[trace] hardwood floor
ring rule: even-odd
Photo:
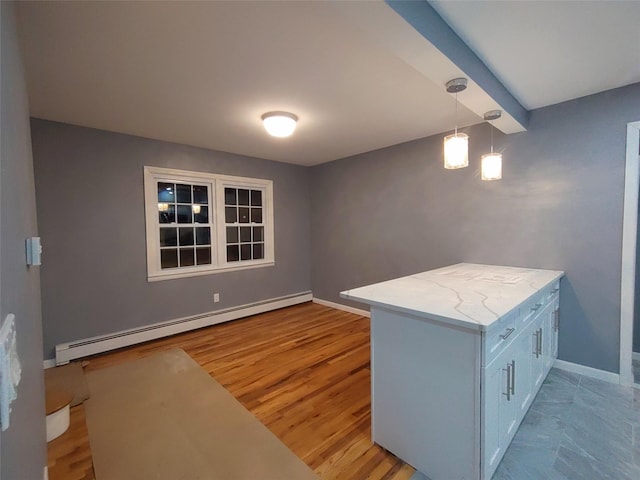
[[[369,319],[312,303],[295,306],[155,341],[90,358],[85,372],[110,366],[172,348],[182,348],[230,392],[324,480],[383,480],[406,480],[412,476],[414,469],[370,441],[370,376]],[[48,445],[49,479],[54,480],[89,480],[94,478],[83,406],[72,407],[70,430]]]

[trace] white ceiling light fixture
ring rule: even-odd
[[[275,111],[273,112],[269,112],[262,115],[262,119],[264,127],[271,136],[282,138],[290,136],[295,130],[298,121],[298,117],[292,113],[279,111]]]
[[[446,87],[448,93],[455,93],[455,101],[456,105],[455,116],[455,129],[454,134],[444,137],[444,169],[454,169],[463,168],[468,166],[468,135],[462,133],[458,133],[457,128],[457,121],[458,103],[457,94],[467,88],[467,78],[458,78],[448,81]]]
[[[481,179],[487,181],[502,179],[502,153],[493,153],[493,125],[492,121],[501,117],[501,110],[495,110],[484,113],[484,120],[489,122],[491,126],[491,152],[481,156]]]

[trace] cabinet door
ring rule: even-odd
[[[557,298],[551,303],[550,312],[547,318],[547,324],[546,333],[547,333],[545,353],[545,370],[548,372],[553,365],[554,360],[558,357],[558,343],[559,321],[559,301]]]
[[[510,389],[510,395],[502,394],[502,402],[500,406],[501,412],[501,417],[500,428],[501,426],[500,437],[502,451],[506,451],[517,429],[518,424],[517,421],[518,403],[515,394],[515,381],[516,367],[515,356],[510,351],[509,359],[510,361],[503,365],[503,373],[505,377],[504,382],[504,389]]]
[[[502,395],[506,390],[504,383],[505,375],[502,369],[503,365],[501,359],[496,359],[490,366],[486,367],[483,380],[482,417],[483,445],[482,449],[483,455],[482,461],[483,479],[489,479],[497,467],[504,453],[500,444],[500,431]]]
[[[551,365],[551,346],[553,341],[551,336],[552,328],[552,319],[554,307],[554,303],[548,303],[545,307],[536,317],[533,322],[532,342],[533,348],[533,386],[535,392],[540,387]]]
[[[517,417],[519,422],[523,418],[533,399],[532,365],[534,358],[531,347],[532,343],[530,334],[524,334],[514,343],[515,353],[515,386],[514,397],[518,407]]]
[[[497,467],[507,448],[511,439],[515,433],[517,422],[516,414],[518,406],[514,393],[516,387],[514,383],[515,379],[513,347],[510,347],[491,363],[491,365],[485,368],[483,383],[483,436],[483,478],[489,479]]]
[[[544,379],[544,361],[542,353],[542,349],[544,341],[542,337],[544,332],[542,319],[538,318],[533,322],[531,331],[528,336],[530,344],[529,351],[531,362],[531,380],[532,390],[537,391]]]

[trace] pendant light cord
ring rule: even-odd
[[[458,102],[457,95],[458,97],[458,93],[456,90],[455,95],[455,115],[454,119],[455,127],[455,134],[457,137],[457,122],[458,106]]]
[[[493,153],[493,123],[491,122],[489,122],[491,127],[491,153]]]

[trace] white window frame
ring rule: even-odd
[[[274,253],[273,182],[270,180],[230,176],[165,168],[144,166],[144,184],[147,260],[147,278],[149,282],[165,280],[271,266],[275,264]],[[209,186],[209,203],[211,234],[211,264],[191,267],[180,267],[169,269],[161,269],[160,254],[157,182],[200,184]],[[227,262],[227,251],[224,194],[225,187],[263,190],[263,212],[264,240],[264,258],[259,260],[244,260]],[[243,223],[238,226],[256,226],[251,223]]]

